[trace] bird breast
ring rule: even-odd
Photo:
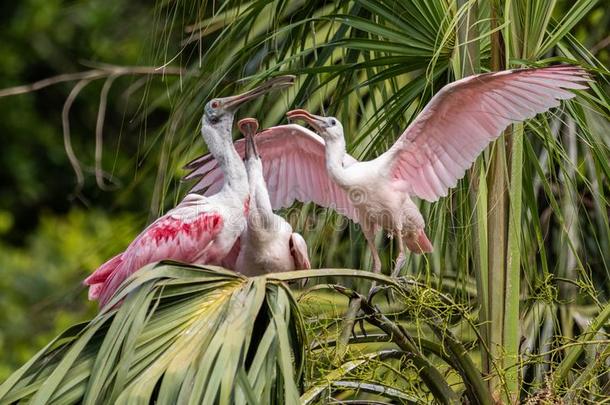
[[[253,276],[273,272],[278,272],[294,270],[294,262],[290,250],[290,238],[292,234],[292,227],[281,217],[274,215],[270,223],[263,223],[259,220],[255,220],[251,211],[248,221],[248,225],[242,234],[241,239],[241,246],[237,261],[236,270],[241,273],[248,276]]]
[[[256,237],[246,230],[242,236],[242,246],[237,260],[236,269],[238,272],[247,276],[254,276],[269,273],[288,271],[294,270],[295,266],[290,250],[289,239],[289,235],[279,234],[272,238],[268,237],[262,238]]]
[[[423,218],[417,207],[410,198],[408,194],[403,191],[398,189],[388,180],[379,180],[373,185],[364,185],[357,187],[351,187],[348,191],[348,196],[355,207],[361,220],[378,225],[387,230],[401,230],[422,228],[424,224]]]

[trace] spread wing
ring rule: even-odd
[[[559,105],[560,101],[576,96],[571,90],[587,89],[586,83],[590,80],[585,70],[577,66],[561,65],[552,67],[514,70],[471,76],[450,84],[441,89],[386,153],[390,164],[390,174],[395,181],[401,182],[409,193],[429,201],[435,201],[442,196],[446,196],[449,188],[453,188],[478,156],[490,142],[497,138],[509,124],[520,122]]]
[[[174,260],[189,263],[206,263],[206,249],[222,229],[223,221],[221,214],[215,211],[202,209],[202,205],[192,204],[194,199],[204,199],[200,196],[188,195],[178,206],[147,227],[129,246],[124,252],[116,256],[101,266],[85,280],[84,284],[90,286],[89,299],[99,299],[100,305],[104,306],[123,282],[132,274],[147,264],[162,260]]]
[[[325,162],[325,145],[323,139],[312,131],[295,124],[271,127],[256,135],[257,148],[262,160],[264,176],[273,210],[291,206],[295,200],[302,202],[313,202],[323,207],[331,208],[355,221],[355,211],[345,191],[338,186],[328,175]],[[199,179],[198,183],[189,191],[212,195],[222,188],[223,174],[215,159],[209,154],[191,161],[185,168],[192,170],[184,179]],[[245,152],[245,141],[241,139],[234,143],[236,151],[243,159]],[[344,164],[349,165],[357,160],[347,154]]]

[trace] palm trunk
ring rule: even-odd
[[[522,126],[517,126],[513,134],[512,128],[507,129],[494,145],[490,163],[490,171],[487,179],[489,191],[488,200],[488,271],[489,345],[491,360],[497,367],[490,380],[491,390],[495,398],[507,403],[517,403],[519,391],[518,368],[520,332],[519,290],[520,284],[520,261],[522,177],[522,165],[523,147]],[[491,66],[494,71],[504,70],[506,66],[506,57],[502,31],[498,30],[499,2],[494,2],[491,9]]]
[[[517,367],[520,334],[519,316],[520,239],[522,154],[523,146],[521,132],[511,137],[509,129],[493,146],[487,176],[485,178],[485,164],[476,164],[471,173],[472,182],[471,201],[476,210],[477,226],[473,235],[474,245],[474,264],[480,303],[479,321],[481,326],[480,333],[485,345],[481,351],[482,372],[491,373],[489,388],[496,400],[506,402],[516,402],[519,390]],[[460,78],[479,72],[479,43],[473,40],[478,36],[476,25],[478,10],[474,2],[467,11],[459,14],[461,19],[458,25],[459,65],[455,71]],[[505,68],[504,47],[500,30],[492,33],[491,47],[492,57],[492,70],[499,71]],[[491,9],[491,31],[499,27],[495,3]],[[469,3],[465,0],[458,0],[458,9]],[[510,186],[506,177],[510,169]],[[510,189],[510,207],[508,190]]]
[[[479,320],[480,328],[479,332],[486,345],[489,341],[490,328],[488,322],[488,280],[486,272],[488,266],[487,243],[487,186],[484,176],[480,175],[485,172],[479,160],[470,171],[470,200],[472,207],[475,207],[477,221],[472,236],[474,250],[473,255],[473,261],[479,299]],[[478,31],[475,23],[478,19],[478,4],[474,3],[468,6],[469,0],[457,0],[458,11],[460,18],[457,27],[457,38],[458,42],[457,53],[454,58],[454,70],[456,79],[479,73],[480,69],[480,57],[479,42],[474,39],[478,37]],[[490,370],[490,358],[487,350],[480,350],[483,374],[488,374]],[[462,7],[469,7],[464,13],[459,13]]]

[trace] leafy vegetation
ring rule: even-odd
[[[184,1],[156,4],[151,64],[183,69],[179,80],[167,79],[164,91],[144,96],[140,115],[161,123],[157,137],[146,138],[139,175],[125,190],[144,190],[155,214],[175,202],[184,189],[177,181],[179,167],[202,150],[196,132],[203,102],[212,96],[233,93],[245,78],[255,81],[279,73],[297,74],[298,84],[290,92],[253,104],[244,114],[257,116],[266,126],[279,123],[288,107],[297,106],[337,116],[345,126],[350,154],[370,159],[388,147],[437,90],[449,82],[476,72],[567,62],[587,66],[595,80],[590,89],[550,113],[509,129],[479,160],[450,196],[435,204],[420,204],[436,248],[432,255],[410,257],[399,281],[364,272],[332,269],[280,274],[247,280],[220,270],[164,265],[134,277],[115,300],[126,299],[121,308],[101,313],[88,324],[73,328],[42,351],[0,387],[0,402],[31,397],[41,402],[126,398],[211,398],[241,402],[284,402],[298,394],[303,403],[324,403],[356,399],[413,403],[430,402],[599,402],[610,398],[609,361],[610,229],[608,203],[610,173],[608,71],[609,51],[602,46],[610,18],[605,1],[583,0],[573,2],[529,0],[483,2],[462,0],[350,1],[343,2],[235,0],[221,3]],[[307,204],[284,213],[309,242],[314,266],[368,268],[367,250],[358,228]],[[103,233],[86,247],[101,246],[78,270],[83,274],[107,255],[102,241],[111,240],[114,252],[127,242]],[[195,350],[180,335],[189,325],[214,319],[214,324]],[[251,312],[234,335],[233,298],[243,294]],[[205,356],[231,356],[233,368],[196,368]],[[121,207],[143,214],[142,198],[118,191]],[[133,169],[129,147],[111,143],[119,155],[126,154],[117,177]],[[293,295],[280,281],[290,281],[310,276],[309,288]],[[139,356],[155,361],[150,380],[135,384],[135,375],[145,368]],[[53,259],[39,255],[40,261],[12,267],[33,275]],[[85,173],[82,195],[101,193],[93,188],[96,170]],[[380,239],[386,269],[394,256],[392,240]],[[172,368],[182,357],[192,361],[180,377]],[[75,285],[79,277],[67,272],[57,284]],[[182,326],[168,333],[160,331],[167,318]],[[145,338],[155,336],[159,342],[146,353]],[[386,288],[369,291],[371,278]],[[91,97],[97,107],[103,84]],[[132,236],[137,225],[115,235]],[[82,309],[83,294],[71,304]],[[263,366],[254,359],[269,352]],[[209,384],[207,372],[223,384]],[[97,109],[88,115],[94,129]],[[224,353],[233,342],[240,351]],[[184,343],[164,346],[165,338]],[[187,376],[195,388],[183,389]],[[72,249],[55,256],[71,258]],[[214,343],[223,336],[231,336],[230,341]],[[109,339],[124,343],[110,348]],[[133,223],[133,217],[112,220]],[[191,310],[206,301],[200,312]]]
[[[195,403],[211,403],[216,397],[222,403],[271,403],[274,398],[282,397],[293,403],[299,399],[297,384],[304,356],[303,325],[297,313],[291,315],[296,305],[289,290],[283,284],[267,282],[265,278],[246,279],[228,271],[186,268],[168,265],[159,267],[148,266],[147,271],[115,295],[109,306],[116,308],[102,311],[91,323],[73,326],[40,353],[46,356],[36,356],[6,382],[0,395],[3,401],[12,402],[31,395],[33,403],[68,403],[81,400],[85,403],[149,403],[153,398],[162,403],[190,402]],[[177,311],[184,316],[175,317]]]
[[[148,209],[155,176],[147,175],[159,159],[158,153],[147,153],[154,141],[147,131],[156,131],[167,116],[168,103],[159,76],[143,82],[139,75],[118,77],[109,92],[104,127],[102,166],[108,188],[101,190],[95,183],[95,129],[102,82],[97,81],[84,88],[73,104],[69,117],[74,152],[84,168],[85,183],[80,193],[75,195],[76,178],[65,151],[62,130],[62,107],[75,81],[70,81],[10,97],[0,97],[0,131],[3,137],[0,152],[0,302],[4,310],[0,318],[0,381],[4,380],[55,335],[71,324],[89,319],[96,313],[96,305],[87,301],[85,288],[80,283],[83,278],[106,259],[123,249],[152,216]],[[152,13],[147,2],[106,1],[69,4],[63,1],[21,1],[0,5],[0,69],[0,88],[5,89],[63,74],[70,74],[89,69],[88,65],[106,62],[126,66],[146,64],[144,44],[155,32],[146,21]],[[144,116],[137,113],[144,94],[160,102]],[[128,18],[135,20],[127,26],[117,23]]]

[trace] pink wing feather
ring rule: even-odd
[[[471,76],[447,85],[437,93],[386,154],[390,162],[390,172],[393,179],[403,185],[409,193],[429,201],[436,201],[439,197],[447,195],[448,189],[453,188],[478,156],[490,142],[497,138],[508,125],[522,121],[560,105],[559,100],[570,99],[576,95],[569,90],[580,90],[588,88],[583,84],[590,80],[585,70],[577,66],[561,65],[544,68],[514,70]]]
[[[126,278],[147,264],[162,260],[174,260],[189,263],[206,263],[220,261],[223,257],[214,257],[209,247],[214,239],[223,228],[223,217],[217,212],[203,210],[200,205],[189,205],[188,195],[182,203],[146,228],[129,246],[125,251],[102,265],[83,282],[90,286],[89,299],[99,299],[100,305],[104,306]]]
[[[262,159],[264,176],[273,210],[291,206],[295,200],[303,202],[313,202],[324,207],[331,208],[357,222],[354,208],[345,192],[327,174],[325,159],[325,144],[322,138],[313,132],[299,125],[292,124],[271,127],[256,135],[257,148]],[[202,192],[207,196],[212,195],[219,190],[223,182],[223,175],[214,158],[210,155],[204,155],[187,164],[186,168],[192,170],[184,179],[200,179],[190,192]],[[237,152],[243,159],[245,152],[245,141],[241,139],[233,143]],[[357,161],[347,154],[344,164],[348,165]]]

